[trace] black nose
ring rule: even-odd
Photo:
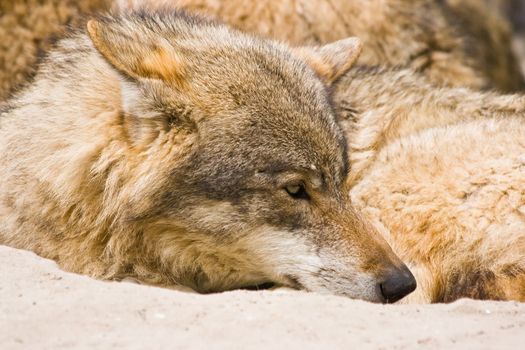
[[[393,303],[401,299],[415,290],[417,285],[416,281],[413,275],[405,265],[403,268],[391,270],[385,276],[383,281],[379,285],[380,292],[382,297],[386,303]]]

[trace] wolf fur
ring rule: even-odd
[[[404,264],[395,256],[381,235],[352,208],[346,185],[348,167],[344,135],[337,124],[319,76],[328,84],[349,69],[361,49],[357,39],[348,39],[319,48],[290,50],[286,46],[241,34],[225,26],[182,14],[141,13],[123,17],[106,17],[88,22],[88,33],[78,32],[59,42],[42,65],[32,85],[2,108],[0,123],[0,243],[26,249],[56,260],[63,269],[105,279],[132,278],[143,282],[165,286],[184,285],[204,293],[269,283],[375,301],[385,301],[379,289],[383,280],[394,273],[413,279]]]
[[[520,64],[522,72],[525,72],[525,3],[521,0],[486,0],[486,2],[493,12],[496,12],[509,19],[512,25],[513,33],[512,46]]]
[[[443,7],[445,15],[454,26],[461,34],[463,41],[463,46],[469,58],[473,59],[472,63],[475,70],[481,72],[488,77],[488,82],[498,82],[490,86],[504,92],[517,92],[523,90],[523,73],[521,61],[523,57],[515,48],[515,34],[511,23],[503,13],[495,10],[484,1],[474,0],[446,0]]]
[[[243,29],[299,44],[321,44],[354,35],[366,41],[365,50],[360,62],[372,65],[408,65],[424,72],[436,83],[458,86],[465,85],[476,88],[492,87],[505,91],[514,91],[522,88],[522,78],[513,56],[510,52],[508,23],[491,8],[487,9],[483,1],[473,0],[420,0],[416,1],[388,0],[380,3],[376,0],[315,0],[287,1],[265,0],[258,1],[246,0],[224,1],[198,0],[116,0],[115,7],[128,8],[137,4],[166,2],[171,6],[176,3],[189,9],[219,16]],[[85,13],[107,10],[114,0],[18,0],[0,2],[0,101],[5,100],[25,83],[34,74],[37,60],[50,46],[50,38],[61,36],[66,25],[76,26],[80,24]]]
[[[465,297],[481,299],[514,300],[525,301],[525,142],[525,96],[476,92],[462,88],[438,88],[411,71],[388,68],[356,67],[337,82],[333,96],[342,127],[348,138],[351,169],[349,178],[353,203],[362,210],[387,239],[397,254],[410,266],[418,281],[418,289],[406,301],[429,302],[446,302]]]
[[[406,300],[426,302],[448,302],[462,297],[525,300],[525,245],[523,151],[523,116],[525,101],[523,96],[476,92],[469,89],[437,87],[435,78],[428,74],[423,77],[409,69],[384,68],[360,66],[335,83],[333,98],[349,143],[350,185],[353,200],[381,230],[397,252],[416,272],[420,288]],[[470,37],[457,46],[487,62],[495,61],[503,68],[509,60],[508,29],[499,16],[481,16],[487,9],[483,3],[466,0],[450,1],[441,7]],[[176,3],[206,10],[246,29],[272,36],[291,35],[285,30],[305,34],[304,28],[296,25],[285,26],[275,25],[275,14],[291,16],[310,13],[281,10],[290,6],[287,2],[259,2],[260,7],[246,16],[242,1],[224,3],[188,0]],[[433,14],[430,1],[425,13],[419,1],[409,3],[418,14]],[[365,51],[365,63],[397,63],[388,60],[396,55],[386,55],[377,61],[367,60]],[[496,48],[503,41],[505,47],[490,51],[477,46],[481,41]],[[383,18],[379,26],[395,27],[391,23],[402,23],[399,19],[387,21]],[[463,85],[462,75],[456,72],[452,78]],[[503,71],[490,70],[494,77],[504,75]],[[120,7],[137,6],[137,2],[130,1]],[[504,80],[521,76],[512,72]],[[153,0],[152,6],[162,5],[163,1]],[[374,6],[375,1],[369,1],[361,7]],[[373,32],[380,41],[386,36]],[[410,52],[411,48],[403,48],[402,52]],[[447,64],[448,74],[454,71]],[[174,1],[164,1],[169,7]],[[346,6],[357,3],[348,0]],[[494,32],[483,28],[498,28]],[[418,43],[413,38],[407,43]],[[446,30],[439,34],[447,37]],[[370,43],[365,33],[365,43]],[[334,28],[330,35],[338,32]]]
[[[475,0],[385,0],[240,0],[228,1],[206,0],[116,0],[116,7],[121,10],[140,8],[152,9],[181,7],[216,17],[243,30],[286,41],[296,44],[321,44],[352,36],[359,37],[364,43],[364,49],[359,62],[370,66],[379,65],[405,66],[424,73],[435,84],[451,86],[468,86],[472,88],[494,88],[504,91],[516,91],[524,88],[523,77],[511,49],[511,32],[509,24],[502,16],[489,8],[483,1]]]
[[[15,90],[26,82],[34,73],[38,59],[51,45],[52,37],[60,36],[66,25],[76,26],[80,24],[84,14],[96,11],[103,11],[109,9],[112,0],[2,0],[0,4],[0,101],[6,100]]]

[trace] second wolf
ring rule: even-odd
[[[353,201],[381,231],[401,257],[411,266],[418,280],[418,290],[408,300],[422,302],[447,302],[466,297],[481,299],[516,300],[525,301],[525,142],[525,96],[472,91],[468,89],[438,88],[410,70],[361,66],[352,70],[337,82],[333,98],[349,143],[350,175],[349,179]]]

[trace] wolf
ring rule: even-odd
[[[293,43],[297,45],[312,44],[318,45],[352,36],[359,37],[364,43],[364,50],[359,59],[360,64],[372,66],[380,65],[403,66],[421,72],[437,85],[457,87],[467,86],[476,89],[496,89],[506,92],[521,91],[525,86],[521,70],[511,48],[511,29],[507,20],[480,0],[261,0],[231,0],[227,1],[207,0],[115,0],[115,11],[125,11],[139,8],[152,9],[167,9],[182,8],[218,18],[245,31]]]
[[[525,142],[525,96],[473,91],[469,89],[437,87],[425,78],[407,69],[359,66],[352,69],[336,82],[332,96],[340,124],[348,141],[348,155],[351,166],[348,184],[353,202],[384,236],[396,252],[415,274],[418,285],[418,290],[407,298],[405,302],[449,302],[463,298],[525,301]]]
[[[315,48],[303,47],[292,50],[285,45],[243,34],[227,26],[179,12],[141,12],[120,16],[105,16],[90,20],[85,28],[58,42],[43,63],[32,84],[2,108],[0,124],[0,243],[33,251],[42,256],[56,260],[63,269],[103,279],[133,279],[158,286],[185,286],[204,293],[273,284],[379,302],[395,302],[416,289],[415,278],[378,232],[352,206],[346,185],[348,168],[345,138],[335,119],[325,88],[350,68],[361,50],[359,40],[352,38]]]
[[[419,302],[448,302],[463,297],[483,299],[524,300],[525,250],[525,225],[519,213],[523,211],[523,191],[525,179],[522,174],[520,136],[523,129],[520,119],[525,111],[525,97],[518,95],[503,95],[493,92],[477,92],[470,89],[440,87],[431,79],[411,70],[381,66],[359,65],[343,75],[331,86],[333,103],[348,144],[349,171],[348,184],[353,202],[381,232],[401,258],[407,262],[417,277],[419,289],[403,300]],[[460,10],[462,1],[449,1],[448,5]],[[501,144],[510,136],[508,152]],[[153,6],[158,6],[162,1],[154,1]],[[138,6],[129,1],[127,6]],[[479,145],[475,140],[484,140]]]

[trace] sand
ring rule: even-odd
[[[38,257],[33,253],[0,246],[0,349],[277,349],[410,349],[414,348],[439,349],[522,349],[525,343],[525,303],[461,300],[451,304],[437,305],[380,305],[339,297],[287,290],[263,291],[238,291],[207,295],[201,295],[123,282],[104,282],[60,270],[54,262]]]

